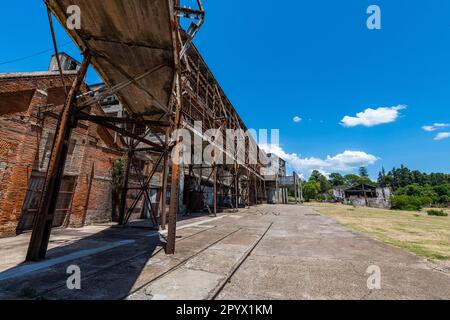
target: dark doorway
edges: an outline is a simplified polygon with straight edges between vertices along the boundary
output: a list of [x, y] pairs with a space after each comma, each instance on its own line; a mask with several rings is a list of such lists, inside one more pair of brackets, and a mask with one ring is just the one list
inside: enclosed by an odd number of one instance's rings
[[[33, 172], [31, 176], [21, 215], [20, 221], [17, 228], [17, 234], [32, 229], [34, 218], [38, 210], [39, 202], [41, 196], [45, 178], [45, 174]], [[53, 227], [59, 227], [64, 226], [70, 210], [77, 180], [77, 176], [65, 176], [62, 182], [57, 202], [56, 210], [53, 222]]]

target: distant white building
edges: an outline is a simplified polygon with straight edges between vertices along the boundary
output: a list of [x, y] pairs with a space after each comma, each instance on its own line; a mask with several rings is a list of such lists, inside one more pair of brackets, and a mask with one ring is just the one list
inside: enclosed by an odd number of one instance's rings
[[359, 184], [361, 185], [356, 185], [350, 188], [337, 187], [333, 188], [332, 193], [333, 197], [338, 201], [347, 204], [357, 206], [364, 206], [378, 208], [390, 208], [391, 205], [390, 200], [392, 193], [391, 188], [379, 188], [366, 184]]
[[276, 174], [272, 175], [266, 175], [265, 178], [266, 178], [267, 200], [269, 204], [287, 204], [289, 201], [289, 189], [295, 188], [295, 197], [297, 203], [303, 201], [301, 186], [301, 180], [297, 173], [294, 172], [292, 176], [287, 176], [286, 161], [279, 157], [273, 154], [266, 154], [269, 159], [269, 169], [274, 163], [278, 165], [278, 170]]

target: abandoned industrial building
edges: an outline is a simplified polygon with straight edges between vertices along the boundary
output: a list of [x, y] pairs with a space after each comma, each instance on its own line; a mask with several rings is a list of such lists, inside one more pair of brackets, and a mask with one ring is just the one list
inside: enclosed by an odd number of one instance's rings
[[[55, 106], [61, 107], [65, 102], [64, 87], [61, 83], [56, 56], [52, 56], [49, 71], [0, 75], [0, 91], [2, 95], [0, 108], [1, 156], [1, 185], [0, 236], [11, 236], [32, 229], [33, 222], [38, 206], [47, 169], [59, 111]], [[114, 181], [111, 175], [115, 162], [127, 155], [123, 150], [125, 143], [123, 136], [104, 127], [88, 121], [81, 121], [72, 134], [65, 166], [64, 178], [58, 200], [53, 227], [78, 227], [95, 223], [103, 223], [117, 220], [113, 208]], [[184, 171], [185, 181], [180, 213], [203, 211], [206, 206], [213, 208], [213, 182], [211, 178], [211, 169], [192, 166]], [[289, 185], [281, 182], [286, 180], [286, 168], [283, 160], [277, 158], [280, 163], [280, 171], [275, 178], [267, 177], [267, 186], [262, 183], [254, 187], [265, 188], [270, 195], [269, 203], [287, 203], [287, 188], [295, 185], [299, 188], [299, 179]], [[90, 113], [99, 116], [121, 117], [126, 115], [124, 108], [114, 95], [109, 95], [97, 103], [92, 104]], [[161, 172], [155, 172], [150, 187], [150, 202], [155, 209], [155, 217], [160, 218], [161, 202]], [[61, 52], [60, 58], [66, 84], [72, 82], [82, 64]], [[218, 208], [230, 208], [236, 205], [230, 194], [230, 178], [227, 183], [223, 183], [217, 203]], [[260, 195], [250, 192], [250, 204], [246, 198], [245, 190], [238, 198], [238, 207], [265, 202], [265, 192], [260, 191]], [[90, 86], [84, 85], [82, 93], [91, 92], [102, 93], [105, 89], [105, 84], [95, 84]], [[144, 204], [142, 200], [134, 210], [136, 219], [150, 218], [149, 212], [143, 212]], [[141, 153], [137, 166], [144, 171], [151, 166], [151, 158], [146, 159]], [[132, 180], [136, 186], [143, 175], [142, 171], [133, 175]], [[240, 180], [241, 188], [248, 191], [251, 182]], [[129, 187], [128, 203], [133, 204], [134, 189]], [[220, 174], [230, 174], [221, 170]]]
[[[297, 175], [287, 179], [284, 161], [273, 155], [267, 156], [248, 135], [244, 143], [244, 149], [224, 156], [234, 158], [233, 164], [192, 164], [181, 167], [174, 163], [176, 143], [170, 135], [174, 129], [181, 126], [202, 139], [204, 146], [213, 139], [198, 131], [195, 126], [198, 121], [205, 131], [212, 128], [223, 132], [227, 129], [248, 130], [242, 120], [214, 77], [192, 41], [194, 33], [180, 29], [179, 47], [183, 47], [181, 55], [171, 49], [158, 66], [156, 60], [151, 63], [132, 52], [126, 53], [134, 56], [133, 77], [117, 66], [117, 61], [123, 60], [119, 50], [128, 50], [127, 44], [111, 43], [102, 51], [110, 51], [111, 58], [98, 54], [100, 42], [86, 40], [74, 30], [72, 34], [87, 57], [83, 63], [56, 49], [47, 71], [0, 75], [0, 130], [1, 134], [0, 173], [2, 188], [0, 192], [0, 237], [11, 236], [33, 229], [28, 259], [32, 260], [44, 258], [51, 227], [79, 227], [97, 223], [117, 222], [122, 225], [134, 220], [148, 219], [153, 227], [165, 229], [169, 223], [168, 252], [173, 252], [177, 215], [204, 211], [214, 215], [222, 209], [247, 207], [265, 202], [288, 203], [288, 188], [295, 188], [296, 201], [300, 201], [300, 180]], [[245, 162], [251, 152], [256, 152], [268, 163], [280, 163], [281, 167], [276, 175], [264, 177], [261, 173], [266, 164]], [[89, 62], [93, 63], [107, 84], [86, 85], [83, 81]], [[204, 15], [201, 10], [177, 9], [181, 15], [192, 20], [191, 28], [199, 28]], [[175, 75], [163, 69], [175, 68], [173, 59], [180, 59], [181, 73]], [[52, 2], [50, 7], [59, 19], [66, 19], [57, 4]], [[164, 36], [168, 46], [178, 40], [168, 31]], [[154, 50], [142, 47], [147, 57], [154, 57]], [[69, 100], [77, 103], [77, 111], [70, 111]], [[238, 153], [243, 153], [244, 163], [237, 162]], [[119, 38], [120, 34], [107, 34], [112, 38]], [[86, 29], [91, 28], [86, 21]], [[182, 88], [183, 98], [179, 97]]]
[[[289, 299], [359, 299], [450, 298], [449, 266], [441, 263], [449, 252], [444, 246], [448, 233], [447, 208], [425, 208], [421, 211], [394, 211], [398, 190], [388, 181], [392, 174], [381, 172], [378, 184], [371, 179], [378, 156], [348, 148], [336, 156], [322, 154], [315, 136], [329, 134], [320, 109], [310, 113], [296, 82], [277, 76], [278, 64], [296, 78], [305, 63], [279, 52], [282, 45], [271, 48], [257, 37], [267, 38], [264, 32], [255, 33], [246, 11], [244, 25], [265, 51], [236, 52], [240, 65], [219, 71], [225, 54], [217, 60], [204, 51], [213, 47], [225, 49], [229, 25], [221, 25], [222, 34], [210, 27], [204, 33], [206, 14], [202, 0], [118, 0], [98, 1], [76, 0], [42, 0], [40, 4], [47, 33], [40, 41], [52, 43], [49, 49], [0, 63], [0, 300], [183, 300], [180, 312], [190, 315], [189, 300], [244, 300], [244, 304], [227, 308], [246, 308], [247, 301]], [[326, 74], [310, 70], [303, 79], [323, 82]], [[245, 64], [251, 58], [262, 79], [257, 79], [253, 70], [242, 68], [241, 55]], [[192, 314], [209, 315], [213, 311], [199, 306]], [[335, 121], [334, 126], [345, 132], [354, 130]], [[210, 2], [221, 14], [224, 6]], [[239, 45], [249, 37], [239, 34]], [[304, 154], [292, 153], [300, 145]], [[366, 136], [355, 142], [359, 149]], [[315, 138], [306, 141], [306, 131]], [[390, 111], [407, 111], [400, 106]], [[170, 316], [170, 306], [163, 310]], [[12, 68], [2, 66], [12, 62]]]

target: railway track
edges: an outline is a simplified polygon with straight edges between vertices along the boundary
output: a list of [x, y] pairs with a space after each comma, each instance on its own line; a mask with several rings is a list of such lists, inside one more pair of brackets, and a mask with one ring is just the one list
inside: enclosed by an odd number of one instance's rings
[[158, 280], [162, 278], [166, 275], [178, 269], [184, 265], [189, 261], [196, 257], [210, 248], [234, 234], [242, 230], [243, 230], [243, 228], [239, 228], [235, 230], [218, 239], [206, 247], [185, 259], [182, 260], [182, 261], [166, 271], [155, 278], [136, 289], [131, 292], [125, 296], [121, 298], [122, 300], [132, 296], [151, 284]]
[[[96, 271], [83, 278], [83, 281], [89, 280], [102, 273], [108, 270], [117, 266], [121, 265], [126, 262], [140, 257], [149, 254], [146, 252], [142, 252], [137, 254], [136, 254], [120, 260], [112, 264], [110, 264], [104, 267], [100, 268]], [[47, 290], [40, 292], [39, 296], [45, 297], [45, 296], [60, 289], [65, 287], [66, 283], [59, 285]], [[185, 240], [189, 239], [212, 229], [217, 228], [217, 226], [213, 226], [205, 229], [185, 237], [181, 239], [177, 240], [177, 242], [181, 242]], [[154, 251], [150, 257], [150, 259], [154, 257], [159, 253], [165, 249], [163, 247]]]
[[243, 264], [250, 256], [254, 250], [259, 244], [263, 239], [269, 231], [273, 225], [273, 221], [259, 238], [236, 263], [227, 275], [226, 277], [219, 285], [210, 295], [207, 300], [216, 300], [217, 298], [226, 286], [231, 280], [231, 279]]
[[[130, 298], [138, 294], [148, 286], [185, 265], [190, 261], [198, 256], [210, 248], [235, 234], [245, 229], [241, 227], [228, 232], [201, 250], [184, 259], [172, 267], [151, 280], [143, 284], [131, 291], [115, 298], [123, 300], [124, 299]], [[227, 273], [225, 277], [209, 295], [204, 299], [209, 300], [215, 300], [224, 289], [234, 275], [249, 257], [258, 245], [263, 239], [269, 231], [273, 224], [273, 221], [264, 231], [264, 233], [247, 249], [243, 255], [233, 266], [231, 270]], [[147, 254], [147, 252], [143, 252], [136, 254], [99, 269], [85, 277], [83, 281], [95, 278], [97, 275], [101, 274], [107, 270], [123, 264]], [[200, 231], [178, 240], [177, 242], [181, 242], [188, 239], [195, 237], [207, 231], [217, 228], [217, 226], [214, 226]], [[39, 293], [39, 295], [44, 297], [57, 291], [63, 288], [65, 283], [47, 290]], [[151, 254], [150, 259], [155, 257], [159, 253], [165, 249], [160, 248]]]
[[[271, 228], [273, 224], [273, 221], [265, 230], [263, 234], [253, 243], [240, 259], [236, 262], [232, 268], [227, 274], [223, 281], [221, 281], [215, 289], [208, 296], [205, 300], [215, 300], [223, 290], [229, 282], [233, 276], [239, 269], [243, 264], [249, 257]], [[132, 292], [126, 297], [131, 297], [150, 285], [159, 279], [180, 268], [185, 265], [191, 260], [215, 245], [226, 239], [236, 233], [240, 231], [244, 230], [244, 228], [238, 228], [215, 241], [195, 254], [185, 259], [175, 266], [158, 276], [157, 278], [153, 279]]]

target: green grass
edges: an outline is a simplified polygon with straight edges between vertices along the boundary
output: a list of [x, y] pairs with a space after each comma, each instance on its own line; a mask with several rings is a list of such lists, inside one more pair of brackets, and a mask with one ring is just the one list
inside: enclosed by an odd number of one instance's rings
[[448, 213], [447, 213], [442, 210], [436, 210], [432, 209], [434, 210], [428, 210], [427, 212], [429, 216], [433, 216], [446, 217], [448, 216]]
[[[368, 208], [358, 208], [337, 204], [313, 204], [311, 206], [320, 213], [334, 218], [338, 220], [344, 225], [350, 228], [368, 235], [380, 241], [406, 250], [424, 258], [435, 260], [450, 260], [450, 218], [445, 216], [428, 216], [427, 210], [419, 212], [399, 211]], [[448, 214], [448, 208], [444, 211]]]

